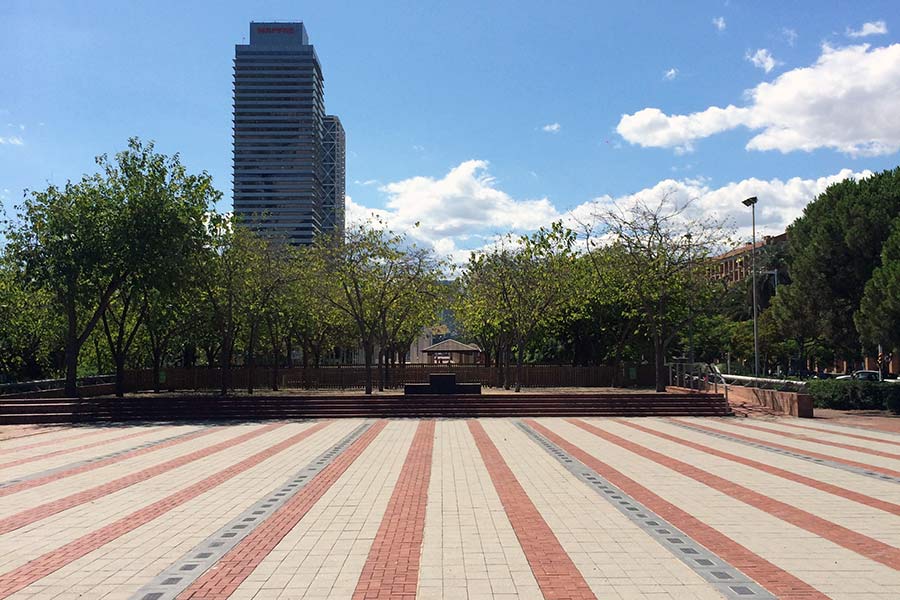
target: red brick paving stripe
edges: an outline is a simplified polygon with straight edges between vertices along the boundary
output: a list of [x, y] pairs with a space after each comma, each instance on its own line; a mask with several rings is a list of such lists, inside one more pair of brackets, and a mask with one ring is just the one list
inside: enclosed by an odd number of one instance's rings
[[425, 515], [431, 471], [435, 428], [435, 421], [422, 421], [419, 425], [369, 553], [353, 596], [353, 600], [405, 598], [415, 598], [417, 587], [422, 544], [424, 537]]
[[[251, 431], [236, 437], [141, 470], [106, 483], [20, 512], [0, 520], [0, 535], [5, 534], [82, 504], [93, 501], [138, 483], [222, 451], [226, 450], [276, 429], [284, 426], [284, 423], [275, 423]], [[183, 442], [183, 438], [172, 442]], [[29, 481], [22, 484], [30, 484], [33, 482]]]
[[617, 445], [637, 455], [657, 463], [744, 503], [841, 546], [858, 554], [896, 570], [900, 569], [900, 549], [827, 520], [808, 512], [772, 498], [682, 461], [670, 457], [633, 442], [578, 419], [566, 419], [571, 423], [609, 442]]
[[770, 441], [733, 432], [701, 424], [696, 421], [686, 421], [676, 418], [670, 418], [671, 422], [680, 423], [695, 428], [718, 434], [724, 434], [742, 440], [777, 448], [811, 457], [852, 466], [869, 471], [894, 477], [900, 477], [900, 472], [886, 468], [831, 455], [824, 454], [793, 446], [789, 446]]
[[826, 420], [850, 427], [873, 430], [887, 433], [900, 434], [900, 419], [889, 417], [833, 417]]
[[793, 424], [792, 423], [780, 422], [779, 424], [789, 427], [822, 433], [841, 436], [893, 445], [900, 446], [900, 441], [883, 439], [841, 431], [832, 430]]
[[9, 435], [6, 437], [0, 437], [0, 443], [12, 440], [62, 431], [70, 428], [60, 426], [49, 428], [42, 428], [37, 425], [3, 425], [4, 430], [0, 432], [0, 436], [8, 432], [18, 433], [18, 435]]
[[[6, 448], [0, 449], [0, 454], [7, 454], [29, 449], [71, 441], [91, 436], [109, 432], [109, 428], [99, 428], [87, 432], [83, 432], [76, 435], [46, 440], [12, 448]], [[34, 435], [41, 435], [44, 433], [57, 433], [60, 431], [49, 431]], [[6, 441], [13, 438], [8, 438], [1, 441]], [[31, 437], [29, 436], [16, 436], [19, 437]]]
[[575, 600], [596, 598], [585, 580], [521, 485], [484, 429], [480, 422], [469, 419], [468, 426], [473, 437], [509, 520], [532, 570], [534, 576], [545, 598]]
[[862, 494], [839, 486], [824, 482], [734, 454], [726, 452], [634, 423], [617, 419], [616, 422], [629, 427], [688, 447], [703, 452], [751, 467], [764, 472], [798, 483], [877, 509], [900, 516], [900, 505]]
[[[327, 426], [330, 422], [320, 422], [285, 440], [256, 453], [187, 487], [130, 514], [116, 521], [66, 544], [0, 576], [0, 599], [5, 598], [51, 574], [95, 550], [144, 525], [225, 482], [298, 443]], [[269, 432], [273, 427], [265, 427]], [[236, 438], [231, 443], [238, 443]]]
[[193, 440], [203, 436], [211, 434], [219, 430], [215, 428], [199, 429], [190, 434], [163, 442], [150, 447], [137, 449], [123, 454], [98, 461], [78, 466], [59, 472], [0, 488], [0, 498], [16, 493], [58, 481], [62, 479], [78, 475], [116, 463], [170, 447], [175, 445]]
[[752, 425], [742, 422], [738, 422], [734, 424], [740, 427], [785, 437], [839, 448], [895, 460], [900, 460], [900, 454], [896, 454], [855, 445], [847, 444], [819, 439], [802, 434], [798, 434]]
[[243, 539], [212, 567], [179, 595], [178, 599], [224, 599], [230, 596], [320, 499], [362, 453], [386, 426], [387, 421], [378, 421], [323, 469], [287, 502]]
[[827, 596], [790, 573], [778, 567], [677, 506], [669, 502], [642, 485], [581, 449], [532, 419], [525, 419], [526, 423], [569, 454], [583, 463], [652, 511], [679, 529], [709, 550], [748, 576], [782, 600], [829, 600]]
[[147, 428], [141, 431], [134, 432], [124, 435], [69, 448], [57, 450], [47, 453], [18, 459], [5, 463], [0, 463], [0, 469], [3, 469], [49, 458], [65, 454], [97, 447], [145, 435], [149, 433], [161, 432], [171, 428]]

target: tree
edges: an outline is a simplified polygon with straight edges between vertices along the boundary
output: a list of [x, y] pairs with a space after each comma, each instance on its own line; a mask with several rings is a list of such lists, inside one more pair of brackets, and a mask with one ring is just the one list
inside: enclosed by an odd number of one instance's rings
[[467, 269], [471, 274], [469, 278], [469, 290], [480, 294], [475, 303], [495, 302], [499, 309], [484, 314], [489, 319], [484, 322], [507, 325], [511, 340], [516, 349], [515, 392], [521, 391], [523, 360], [526, 346], [540, 327], [548, 324], [563, 312], [572, 299], [571, 270], [574, 260], [572, 249], [575, 239], [575, 234], [556, 221], [549, 230], [542, 228], [530, 236], [523, 236], [517, 239], [507, 238], [505, 244], [471, 257]]
[[31, 380], [49, 377], [49, 371], [53, 368], [51, 356], [61, 344], [62, 324], [52, 296], [48, 291], [27, 280], [25, 274], [7, 261], [0, 259], [0, 373], [9, 374], [18, 379]]
[[[313, 257], [317, 281], [324, 283], [315, 290], [319, 300], [328, 303], [345, 314], [354, 325], [357, 338], [363, 349], [365, 360], [366, 383], [365, 394], [371, 394], [373, 387], [372, 369], [376, 345], [382, 337], [385, 321], [388, 315], [400, 305], [404, 298], [417, 298], [429, 283], [438, 277], [440, 266], [429, 253], [406, 247], [405, 237], [368, 223], [359, 225], [348, 230], [345, 242], [325, 237], [318, 239]], [[333, 285], [324, 284], [331, 279]]]
[[471, 339], [475, 340], [488, 357], [494, 357], [498, 384], [508, 388], [504, 375], [504, 362], [510, 342], [510, 327], [508, 315], [496, 301], [496, 283], [500, 277], [498, 272], [503, 266], [496, 252], [472, 254], [460, 277], [453, 311], [461, 323], [464, 334]]
[[[725, 242], [725, 231], [720, 223], [709, 220], [700, 221], [689, 218], [686, 212], [691, 203], [673, 204], [665, 196], [656, 205], [640, 200], [627, 210], [610, 209], [597, 214], [599, 232], [608, 242], [609, 250], [617, 258], [604, 266], [618, 283], [626, 317], [637, 318], [642, 329], [652, 342], [654, 351], [656, 390], [662, 393], [666, 386], [666, 354], [670, 344], [690, 322], [696, 313], [705, 309], [718, 293], [705, 266], [707, 257]], [[595, 253], [604, 246], [595, 240], [588, 250]]]
[[809, 315], [814, 320], [824, 342], [844, 358], [856, 358], [860, 352], [860, 339], [854, 316], [859, 309], [868, 282], [882, 261], [882, 249], [891, 231], [892, 222], [900, 215], [900, 167], [860, 180], [847, 179], [828, 188], [805, 208], [803, 214], [788, 229], [790, 252], [789, 272], [792, 290], [790, 298], [792, 312]]
[[84, 176], [79, 183], [68, 182], [61, 188], [51, 185], [46, 190], [32, 192], [19, 209], [18, 219], [8, 229], [11, 253], [34, 282], [52, 293], [65, 318], [65, 395], [75, 397], [79, 351], [107, 310], [114, 296], [133, 280], [151, 281], [160, 276], [183, 247], [181, 236], [200, 225], [197, 217], [220, 196], [212, 187], [209, 174], [188, 175], [177, 155], [171, 158], [154, 153], [152, 143], [144, 144], [132, 137], [126, 150], [117, 154], [113, 162], [103, 155], [95, 159], [102, 173]]
[[218, 354], [221, 373], [220, 395], [226, 396], [231, 386], [231, 371], [235, 346], [243, 325], [241, 305], [243, 301], [244, 287], [249, 278], [246, 270], [245, 247], [251, 243], [247, 238], [253, 234], [247, 228], [235, 227], [231, 219], [214, 213], [209, 219], [210, 243], [206, 251], [199, 255], [198, 271], [201, 275], [199, 299], [208, 309], [213, 329], [218, 333]]
[[900, 348], [900, 216], [894, 220], [893, 230], [882, 249], [880, 266], [875, 269], [864, 290], [859, 309], [856, 313], [854, 319], [859, 332], [862, 344], [869, 349], [875, 349], [880, 345], [883, 353]]

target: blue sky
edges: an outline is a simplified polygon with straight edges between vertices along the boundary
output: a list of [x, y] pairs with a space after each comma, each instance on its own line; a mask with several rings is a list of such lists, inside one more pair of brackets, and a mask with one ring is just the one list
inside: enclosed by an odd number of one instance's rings
[[702, 211], [718, 210], [745, 233], [749, 218], [738, 204], [745, 195], [760, 194], [760, 229], [775, 234], [798, 215], [803, 205], [832, 180], [898, 166], [900, 142], [900, 50], [895, 2], [591, 2], [232, 2], [5, 0], [0, 6], [0, 195], [8, 212], [26, 189], [64, 182], [94, 168], [93, 156], [122, 149], [129, 135], [155, 140], [161, 152], [178, 152], [191, 170], [208, 170], [225, 196], [221, 209], [230, 209], [231, 59], [251, 20], [303, 20], [323, 64], [327, 111], [340, 115], [348, 135], [347, 191], [353, 216], [377, 208], [399, 230], [422, 221], [416, 235], [447, 253], [477, 246], [501, 230], [527, 231], [545, 221], [599, 202], [626, 202], [645, 195], [671, 193], [697, 199]]

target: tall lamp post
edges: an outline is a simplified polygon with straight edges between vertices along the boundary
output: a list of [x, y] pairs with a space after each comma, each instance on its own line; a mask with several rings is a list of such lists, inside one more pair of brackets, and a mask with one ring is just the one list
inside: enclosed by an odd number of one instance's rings
[[[692, 369], [695, 362], [694, 339], [693, 297], [692, 290], [689, 290], [689, 359], [692, 364]], [[692, 278], [693, 274], [693, 265], [691, 253], [691, 248], [692, 234], [689, 232], [683, 235], [687, 242], [687, 250], [689, 265], [689, 285], [693, 287], [693, 282]]]
[[758, 335], [758, 312], [756, 282], [756, 275], [755, 260], [756, 250], [755, 227], [755, 206], [758, 199], [756, 196], [745, 199], [742, 203], [746, 206], [751, 208], [752, 228], [751, 263], [752, 285], [753, 321], [754, 353], [754, 373], [755, 377], [759, 377], [759, 358]]

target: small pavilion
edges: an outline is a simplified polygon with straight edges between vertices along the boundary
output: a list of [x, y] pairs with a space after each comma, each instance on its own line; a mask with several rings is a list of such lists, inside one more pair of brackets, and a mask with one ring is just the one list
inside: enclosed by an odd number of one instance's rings
[[432, 345], [421, 351], [428, 357], [428, 364], [463, 364], [474, 365], [479, 363], [481, 351], [478, 346], [463, 343], [453, 339], [447, 339]]

